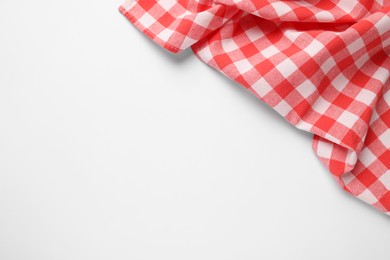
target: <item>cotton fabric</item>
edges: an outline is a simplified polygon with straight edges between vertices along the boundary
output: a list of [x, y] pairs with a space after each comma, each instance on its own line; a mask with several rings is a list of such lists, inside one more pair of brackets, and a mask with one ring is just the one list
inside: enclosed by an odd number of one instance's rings
[[118, 8], [122, 14], [140, 30], [162, 47], [174, 53], [190, 48], [199, 59], [240, 84], [274, 109], [290, 123], [299, 129], [313, 133], [313, 150], [344, 190], [387, 214], [390, 214], [390, 20], [390, 0], [309, 0], [305, 1], [261, 0], [128, 0]]

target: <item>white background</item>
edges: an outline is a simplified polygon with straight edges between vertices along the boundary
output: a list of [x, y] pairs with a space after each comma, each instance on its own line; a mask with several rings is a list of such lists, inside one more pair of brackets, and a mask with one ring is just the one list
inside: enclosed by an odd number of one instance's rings
[[277, 114], [245, 90], [202, 63], [189, 51], [176, 56], [164, 51], [135, 29], [117, 10], [121, 1], [70, 1], [23, 1], [0, 0], [0, 260], [42, 260], [65, 259], [197, 260], [302, 259], [330, 260], [390, 260], [390, 219], [342, 191], [311, 151], [311, 136], [292, 127]]

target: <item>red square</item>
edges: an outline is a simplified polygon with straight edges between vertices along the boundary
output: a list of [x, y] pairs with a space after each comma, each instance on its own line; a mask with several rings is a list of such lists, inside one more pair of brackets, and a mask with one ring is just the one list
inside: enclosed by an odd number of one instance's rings
[[275, 92], [277, 92], [281, 98], [286, 98], [291, 92], [295, 90], [295, 89], [288, 80], [284, 80], [274, 88]]
[[390, 150], [388, 150], [384, 152], [379, 158], [379, 160], [388, 168], [386, 169], [390, 169]]
[[314, 125], [323, 131], [328, 132], [331, 127], [335, 124], [335, 120], [332, 118], [328, 117], [324, 115], [322, 115], [319, 119]]
[[295, 8], [294, 11], [296, 14], [300, 19], [305, 19], [310, 18], [315, 15], [314, 14], [314, 13], [307, 8], [305, 7], [297, 7], [299, 8]]
[[329, 169], [332, 174], [336, 176], [340, 176], [345, 173], [345, 163], [343, 162], [338, 161], [334, 160], [330, 160], [329, 167]]
[[236, 79], [235, 77], [235, 81], [246, 88], [249, 88], [250, 86], [243, 76], [242, 75], [238, 76]]
[[216, 62], [220, 69], [222, 69], [231, 64], [232, 64], [232, 60], [230, 59], [229, 55], [225, 54], [219, 54], [214, 57], [214, 59]]
[[153, 0], [149, 1], [138, 1], [137, 4], [142, 7], [145, 11], [149, 11], [153, 6], [157, 4], [157, 1]]
[[380, 118], [387, 126], [388, 127], [390, 128], [390, 110], [387, 111], [380, 116]]
[[351, 82], [356, 85], [359, 86], [364, 86], [373, 78], [366, 75], [366, 74], [361, 71], [359, 71], [351, 78]]
[[318, 3], [314, 5], [317, 7], [321, 9], [329, 10], [334, 8], [337, 5], [331, 1], [318, 1]]
[[334, 100], [332, 103], [337, 106], [344, 109], [347, 109], [354, 100], [351, 98], [347, 96], [342, 93], [340, 93]]
[[287, 57], [291, 57], [295, 54], [301, 51], [301, 49], [294, 44], [291, 44], [290, 46], [282, 51]]
[[351, 66], [351, 64], [355, 64], [355, 62], [353, 58], [351, 57], [353, 56], [347, 56], [347, 57], [337, 63], [338, 67], [342, 70], [344, 70]]
[[176, 19], [168, 12], [165, 12], [158, 20], [159, 23], [165, 27], [169, 27]]
[[353, 130], [349, 130], [342, 140], [343, 143], [347, 145], [353, 149], [357, 149], [356, 148], [359, 143], [361, 139], [361, 137], [356, 134]]
[[176, 31], [184, 35], [188, 35], [188, 33], [190, 30], [193, 24], [193, 21], [187, 19], [183, 19], [180, 23], [175, 30]]
[[388, 211], [390, 211], [390, 191], [388, 191], [379, 201], [386, 209]]
[[305, 100], [303, 100], [303, 101], [299, 103], [299, 104], [294, 107], [294, 111], [298, 114], [301, 119], [309, 110], [311, 106], [311, 104]]
[[346, 48], [346, 46], [343, 40], [339, 37], [334, 37], [325, 47], [333, 57], [337, 56], [335, 54], [339, 53], [341, 50], [345, 50]]
[[279, 42], [283, 36], [283, 32], [279, 29], [275, 29], [275, 30], [271, 32], [268, 34], [267, 35], [268, 40], [273, 44], [275, 44]]
[[357, 175], [357, 179], [364, 185], [368, 188], [376, 181], [377, 181], [377, 178], [370, 170], [366, 169], [361, 172], [361, 173]]
[[242, 47], [240, 47], [240, 49], [246, 58], [249, 58], [253, 56], [254, 55], [259, 53], [259, 51], [253, 43], [249, 43], [251, 44], [248, 44]]
[[269, 61], [269, 59], [267, 59], [263, 61], [262, 62], [255, 65], [256, 70], [262, 75], [264, 76], [265, 75], [275, 67], [274, 64]]
[[309, 78], [315, 73], [320, 70], [320, 66], [317, 63], [313, 58], [308, 58], [306, 62], [299, 67], [299, 69], [305, 76]]

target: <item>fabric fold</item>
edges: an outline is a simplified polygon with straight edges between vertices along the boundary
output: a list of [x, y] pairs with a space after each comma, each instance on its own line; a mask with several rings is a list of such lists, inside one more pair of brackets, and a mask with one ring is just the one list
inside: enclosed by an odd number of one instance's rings
[[274, 109], [290, 123], [299, 129], [313, 133], [313, 151], [346, 191], [390, 215], [390, 92], [389, 86], [390, 66], [390, 1], [328, 1], [220, 0], [176, 0], [130, 0], [121, 5], [120, 10], [134, 25], [162, 47], [175, 53], [190, 47], [198, 58], [246, 88]]
[[174, 53], [184, 50], [205, 37], [219, 28], [234, 15], [240, 10], [224, 5], [217, 4], [212, 1], [197, 2], [193, 1], [154, 1], [128, 1], [119, 7], [120, 12], [124, 15], [138, 28], [154, 41], [164, 48]]

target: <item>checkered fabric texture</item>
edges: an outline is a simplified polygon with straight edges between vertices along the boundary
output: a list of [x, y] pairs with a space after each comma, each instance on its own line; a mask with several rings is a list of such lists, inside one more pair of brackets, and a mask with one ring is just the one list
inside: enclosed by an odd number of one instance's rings
[[162, 47], [174, 53], [190, 48], [198, 58], [249, 90], [260, 99], [274, 109], [296, 128], [313, 133], [313, 151], [346, 191], [385, 213], [390, 214], [390, 26], [390, 0], [301, 0], [295, 1], [275, 0], [135, 0], [125, 2], [119, 9], [122, 14], [140, 30]]

